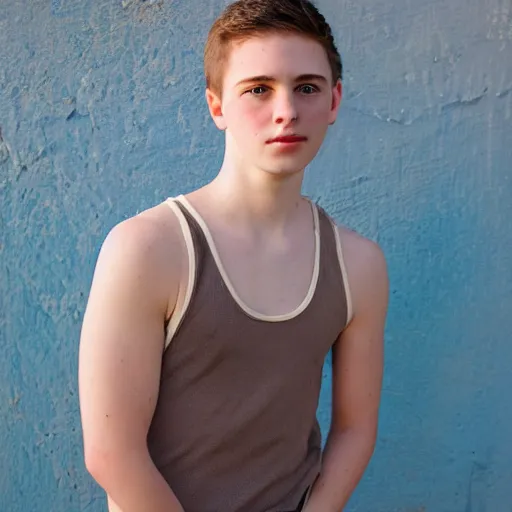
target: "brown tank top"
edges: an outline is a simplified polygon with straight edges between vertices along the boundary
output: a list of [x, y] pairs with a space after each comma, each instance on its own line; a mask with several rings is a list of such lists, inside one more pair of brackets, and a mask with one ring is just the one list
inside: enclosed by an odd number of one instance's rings
[[295, 510], [319, 473], [321, 461], [321, 434], [316, 417], [324, 358], [350, 319], [350, 297], [337, 229], [324, 211], [312, 204], [315, 222], [316, 248], [315, 266], [308, 295], [298, 309], [288, 315], [269, 317], [258, 314], [241, 302], [227, 277], [206, 224], [184, 197], [167, 201], [180, 219], [189, 250], [190, 280], [183, 312], [177, 324], [169, 325], [166, 349], [163, 356], [159, 398], [148, 436], [148, 445], [153, 461], [187, 512], [279, 512]]

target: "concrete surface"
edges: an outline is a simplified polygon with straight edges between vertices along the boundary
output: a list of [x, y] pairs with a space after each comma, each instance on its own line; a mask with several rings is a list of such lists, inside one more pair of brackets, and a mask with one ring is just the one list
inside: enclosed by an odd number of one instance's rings
[[[387, 355], [379, 442], [373, 462], [347, 510], [354, 512], [512, 512], [512, 459], [510, 391], [512, 387], [512, 10], [511, 0], [318, 0], [318, 4], [331, 21], [345, 64], [345, 98], [338, 123], [331, 131], [322, 153], [308, 172], [304, 189], [339, 220], [380, 242], [387, 256], [392, 286], [386, 341]], [[222, 158], [222, 136], [215, 131], [203, 100], [202, 47], [208, 27], [225, 3], [220, 0], [30, 0], [3, 0], [0, 12], [0, 326], [0, 511], [104, 511], [103, 495], [83, 469], [76, 383], [78, 335], [94, 262], [103, 237], [115, 223], [167, 197], [199, 186], [214, 175]], [[329, 361], [319, 411], [324, 431], [329, 423]]]

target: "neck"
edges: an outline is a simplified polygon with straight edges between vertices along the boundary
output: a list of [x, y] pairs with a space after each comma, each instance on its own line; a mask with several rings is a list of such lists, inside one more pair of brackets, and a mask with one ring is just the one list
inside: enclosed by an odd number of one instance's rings
[[301, 189], [304, 171], [299, 171], [285, 175], [277, 175], [258, 169], [251, 169], [225, 160], [219, 174], [207, 187], [211, 193], [211, 197], [216, 197], [216, 202], [233, 221], [254, 230], [284, 230], [298, 210], [301, 203]]

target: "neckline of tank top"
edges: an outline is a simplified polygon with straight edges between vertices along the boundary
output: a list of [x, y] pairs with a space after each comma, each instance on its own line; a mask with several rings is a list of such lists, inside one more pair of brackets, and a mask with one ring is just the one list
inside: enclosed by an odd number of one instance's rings
[[267, 322], [278, 322], [289, 321], [303, 313], [310, 304], [316, 290], [319, 277], [320, 263], [320, 252], [321, 248], [320, 239], [320, 226], [318, 209], [313, 201], [306, 198], [310, 205], [313, 217], [315, 244], [315, 252], [313, 269], [309, 287], [306, 295], [300, 304], [292, 312], [275, 315], [264, 314], [253, 309], [242, 300], [232, 283], [220, 257], [217, 248], [210, 230], [201, 215], [184, 195], [180, 195], [172, 199], [179, 202], [185, 208], [198, 224], [204, 235], [220, 275], [232, 298], [243, 311], [245, 314], [254, 319]]

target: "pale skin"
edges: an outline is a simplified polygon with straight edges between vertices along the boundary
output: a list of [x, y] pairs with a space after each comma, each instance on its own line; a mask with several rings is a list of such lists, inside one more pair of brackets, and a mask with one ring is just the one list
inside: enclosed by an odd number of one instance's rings
[[[208, 224], [231, 281], [244, 302], [261, 313], [275, 315], [293, 311], [305, 296], [310, 280], [314, 251], [311, 212], [300, 191], [305, 167], [315, 156], [330, 124], [335, 122], [342, 94], [341, 82], [334, 83], [324, 50], [318, 43], [300, 36], [275, 34], [252, 38], [233, 47], [224, 71], [223, 92], [206, 91], [209, 111], [218, 128], [226, 132], [225, 160], [216, 180], [187, 196]], [[186, 289], [188, 266], [186, 249], [178, 221], [167, 205], [159, 205], [115, 226], [100, 251], [84, 320], [80, 348], [79, 371], [80, 398], [86, 467], [109, 496], [109, 510], [119, 512], [183, 512], [183, 507], [151, 461], [145, 441], [157, 400], [166, 321], [181, 307]], [[353, 304], [352, 320], [335, 344], [333, 354], [333, 419], [320, 473], [305, 509], [309, 512], [339, 512], [343, 508], [367, 466], [375, 445], [383, 363], [383, 333], [387, 306], [388, 284], [384, 256], [376, 244], [341, 226], [339, 227]], [[300, 135], [308, 139], [291, 147], [266, 142], [282, 134]]]

